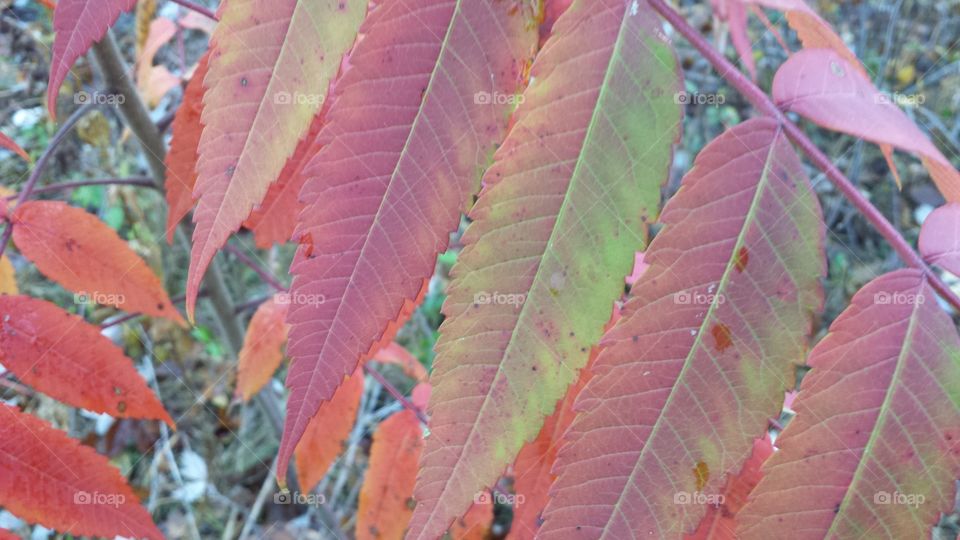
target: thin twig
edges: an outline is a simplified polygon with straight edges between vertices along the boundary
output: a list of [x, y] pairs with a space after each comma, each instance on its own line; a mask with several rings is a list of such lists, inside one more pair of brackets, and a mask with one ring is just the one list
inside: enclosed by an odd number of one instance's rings
[[171, 0], [172, 2], [203, 15], [215, 21], [219, 21], [219, 17], [211, 10], [188, 0]]
[[[156, 190], [162, 189], [152, 178], [146, 177], [131, 177], [127, 178], [109, 178], [58, 183], [36, 188], [32, 191], [32, 195], [46, 194], [60, 191], [88, 186], [115, 185], [121, 185], [145, 187]], [[7, 200], [18, 198], [19, 194], [6, 196]]]
[[394, 397], [399, 402], [406, 408], [414, 413], [423, 425], [428, 425], [428, 419], [422, 410], [409, 400], [380, 373], [368, 365], [364, 365], [364, 371], [370, 375]]
[[711, 63], [720, 76], [735, 88], [762, 113], [776, 119], [782, 126], [787, 137], [803, 151], [811, 161], [864, 216], [888, 242], [906, 264], [923, 271], [931, 285], [947, 302], [960, 312], [960, 298], [939, 277], [878, 209], [870, 203], [832, 162], [803, 132], [797, 125], [790, 121], [764, 92], [720, 54], [678, 13], [662, 0], [648, 0], [651, 7], [659, 13]]
[[224, 246], [224, 250], [234, 256], [243, 264], [247, 266], [257, 274], [262, 279], [268, 284], [279, 292], [287, 291], [287, 287], [282, 284], [268, 271], [254, 261], [239, 249], [229, 243]]
[[[60, 127], [36, 163], [27, 181], [17, 197], [16, 201], [17, 205], [22, 204], [31, 196], [37, 183], [50, 159], [58, 147], [65, 139], [77, 122], [90, 111], [99, 106], [93, 103], [88, 103], [77, 109]], [[7, 222], [3, 235], [0, 239], [0, 256], [2, 256], [14, 230], [12, 223]]]

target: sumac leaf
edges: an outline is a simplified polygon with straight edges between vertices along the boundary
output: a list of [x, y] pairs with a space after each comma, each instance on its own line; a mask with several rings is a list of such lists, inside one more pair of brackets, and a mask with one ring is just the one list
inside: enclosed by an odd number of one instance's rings
[[365, 473], [359, 499], [357, 515], [356, 538], [360, 540], [368, 540], [392, 538], [401, 539], [413, 512], [414, 502], [412, 498], [418, 462], [422, 447], [423, 428], [415, 413], [409, 410], [404, 410], [390, 416], [379, 425], [373, 436], [369, 465]]
[[2, 133], [0, 133], [0, 147], [4, 148], [13, 152], [28, 162], [31, 161], [29, 156], [25, 150], [16, 143], [13, 139]]
[[12, 216], [14, 242], [19, 251], [47, 277], [75, 293], [77, 301], [111, 305], [123, 310], [169, 319], [182, 325], [184, 321], [172, 304], [159, 279], [142, 259], [109, 227], [90, 213], [58, 201], [27, 201], [17, 206]]
[[669, 538], [694, 529], [721, 488], [726, 475], [736, 473], [750, 453], [754, 434], [763, 432], [771, 416], [779, 412], [785, 389], [794, 385], [794, 365], [805, 357], [813, 314], [823, 303], [820, 282], [825, 270], [824, 227], [820, 207], [799, 160], [775, 120], [754, 118], [725, 132], [705, 147], [662, 214], [663, 227], [644, 255], [647, 270], [634, 285], [620, 321], [604, 337], [590, 382], [581, 392], [574, 407], [579, 411], [558, 458], [553, 496], [545, 511], [540, 538], [565, 538], [575, 533], [589, 538]]
[[283, 347], [287, 340], [288, 330], [285, 320], [288, 304], [277, 302], [275, 297], [262, 303], [251, 317], [238, 358], [237, 389], [238, 393], [244, 401], [251, 399], [270, 379], [282, 362], [284, 355]]
[[56, 118], [56, 101], [61, 86], [76, 60], [88, 50], [94, 42], [99, 41], [106, 33], [122, 12], [131, 11], [137, 0], [58, 0], [54, 11], [53, 28], [55, 33], [47, 92], [47, 105], [51, 118]]
[[162, 540], [163, 536], [116, 468], [104, 457], [41, 420], [0, 403], [0, 506], [22, 519], [77, 536], [94, 536], [112, 538], [116, 536]]
[[166, 176], [164, 185], [168, 208], [166, 227], [167, 242], [172, 244], [176, 227], [193, 206], [195, 201], [193, 194], [197, 176], [196, 169], [198, 157], [198, 147], [202, 131], [201, 115], [203, 109], [204, 81], [209, 65], [210, 50], [200, 60], [194, 74], [185, 89], [183, 98], [171, 127], [172, 133], [169, 152], [166, 157]]
[[960, 465], [960, 339], [953, 321], [938, 307], [936, 295], [920, 270], [893, 271], [870, 282], [854, 296], [849, 307], [834, 321], [827, 336], [813, 349], [807, 362], [812, 369], [805, 375], [794, 407], [796, 415], [776, 443], [780, 449], [763, 467], [764, 476], [738, 517], [740, 539], [766, 539], [788, 530], [791, 539], [850, 538], [928, 538], [940, 514], [952, 511]]
[[681, 87], [678, 67], [670, 45], [661, 39], [658, 20], [646, 2], [602, 1], [573, 3], [559, 18], [550, 37], [531, 68], [532, 83], [524, 93], [509, 134], [484, 177], [484, 187], [474, 208], [448, 291], [432, 377], [431, 422], [415, 493], [418, 507], [412, 520], [409, 539], [431, 539], [442, 533], [484, 489], [492, 487], [526, 442], [535, 438], [588, 359], [633, 264], [635, 251], [644, 246], [648, 226], [658, 214], [661, 184], [666, 180], [671, 160], [671, 150], [680, 133], [681, 110], [674, 97]]
[[291, 327], [288, 353], [293, 360], [287, 379], [290, 395], [280, 455], [281, 472], [312, 414], [331, 397], [343, 378], [391, 338], [389, 326], [428, 283], [438, 254], [443, 252], [479, 182], [480, 173], [504, 133], [528, 57], [536, 45], [536, 29], [521, 7], [512, 3], [469, 0], [406, 0], [381, 3], [360, 29], [364, 36], [350, 55], [350, 67], [337, 82], [327, 120], [318, 137], [318, 152], [304, 169], [308, 179], [299, 197], [310, 204], [300, 215], [295, 233], [301, 244], [291, 268], [293, 299], [288, 318]]
[[922, 225], [918, 243], [919, 250], [928, 263], [938, 265], [956, 275], [960, 275], [960, 203], [954, 202], [941, 206], [928, 215]]
[[192, 318], [201, 280], [214, 255], [264, 198], [270, 185], [275, 182], [325, 100], [330, 81], [339, 71], [343, 55], [354, 43], [368, 4], [361, 0], [227, 0], [221, 9], [221, 18], [211, 38], [215, 44], [204, 86], [202, 121], [204, 126], [198, 149], [197, 178], [194, 194], [198, 200], [194, 216], [195, 227], [187, 287], [187, 314]]
[[916, 154], [920, 157], [941, 192], [948, 201], [960, 202], [960, 175], [946, 158], [906, 114], [895, 105], [892, 98], [880, 92], [862, 72], [852, 67], [846, 59], [834, 51], [825, 49], [806, 49], [791, 56], [778, 70], [774, 78], [772, 92], [774, 100], [780, 107], [798, 114], [826, 128], [850, 134], [878, 144], [896, 174], [892, 159], [892, 147]]
[[0, 362], [26, 384], [70, 405], [117, 417], [159, 419], [174, 427], [174, 422], [123, 351], [102, 334], [100, 329], [48, 302], [24, 296], [0, 295]]
[[342, 452], [355, 421], [364, 387], [364, 376], [361, 368], [355, 374], [347, 378], [338, 389], [331, 400], [324, 403], [311, 419], [295, 451], [298, 481], [301, 491], [309, 492], [324, 476], [334, 461]]

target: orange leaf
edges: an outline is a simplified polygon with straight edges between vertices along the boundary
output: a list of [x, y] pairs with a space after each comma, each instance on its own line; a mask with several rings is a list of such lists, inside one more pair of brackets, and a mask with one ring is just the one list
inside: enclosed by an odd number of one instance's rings
[[13, 533], [5, 529], [0, 529], [0, 540], [20, 540], [20, 537]]
[[176, 226], [194, 205], [193, 191], [196, 181], [197, 150], [202, 132], [201, 116], [203, 107], [204, 81], [207, 72], [211, 53], [209, 50], [200, 60], [193, 76], [185, 89], [183, 99], [172, 124], [172, 136], [169, 151], [166, 158], [166, 171], [165, 189], [168, 206], [167, 223], [167, 242], [172, 244]]
[[4, 255], [5, 256], [0, 257], [0, 294], [18, 294], [18, 289], [14, 268], [8, 257]]
[[490, 497], [486, 497], [472, 505], [465, 515], [455, 520], [449, 530], [450, 536], [455, 540], [485, 540], [489, 535], [493, 519], [493, 504]]
[[239, 356], [237, 382], [237, 390], [244, 401], [250, 400], [267, 382], [283, 360], [283, 346], [287, 339], [288, 328], [284, 321], [287, 311], [287, 303], [277, 303], [273, 297], [260, 305], [252, 317], [249, 324]]
[[112, 538], [116, 536], [158, 539], [164, 538], [116, 468], [104, 457], [41, 420], [6, 405], [0, 405], [0, 506], [22, 519], [77, 536], [96, 536]]
[[24, 382], [53, 397], [71, 405], [118, 417], [159, 419], [174, 427], [174, 422], [120, 348], [100, 333], [100, 329], [48, 302], [20, 295], [1, 295], [0, 300], [0, 362]]
[[58, 201], [30, 201], [19, 205], [13, 213], [13, 241], [23, 255], [34, 263], [43, 274], [76, 294], [77, 301], [111, 305], [126, 311], [167, 318], [181, 324], [185, 322], [175, 309], [157, 277], [140, 257], [110, 228], [91, 214]]
[[302, 493], [310, 492], [323, 477], [333, 462], [343, 449], [354, 423], [364, 387], [364, 377], [361, 369], [346, 379], [329, 402], [325, 402], [311, 419], [303, 436], [295, 451], [298, 480]]
[[369, 464], [360, 493], [356, 532], [356, 540], [402, 538], [407, 523], [413, 512], [414, 503], [412, 496], [422, 444], [423, 429], [416, 415], [411, 410], [403, 410], [391, 416], [381, 423], [373, 437]]

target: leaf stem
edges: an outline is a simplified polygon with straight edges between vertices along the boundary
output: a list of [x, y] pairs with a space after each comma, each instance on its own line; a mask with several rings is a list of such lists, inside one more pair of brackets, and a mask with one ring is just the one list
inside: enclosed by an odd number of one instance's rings
[[937, 275], [891, 223], [857, 189], [853, 184], [803, 132], [798, 126], [788, 119], [767, 94], [735, 67], [704, 38], [678, 13], [663, 0], [647, 0], [652, 8], [666, 20], [694, 47], [709, 61], [717, 72], [763, 114], [777, 119], [787, 136], [834, 185], [864, 216], [888, 242], [907, 265], [922, 270], [932, 286], [943, 299], [960, 312], [960, 298]]
[[284, 292], [288, 289], [271, 273], [262, 267], [238, 248], [228, 243], [224, 245], [224, 250], [234, 256], [243, 264], [247, 266], [269, 285], [279, 292]]
[[189, 0], [170, 0], [174, 3], [203, 15], [215, 21], [219, 22], [219, 18], [215, 12], [203, 6], [197, 4]]
[[367, 365], [364, 365], [364, 371], [371, 376], [383, 387], [399, 402], [406, 408], [415, 414], [422, 424], [428, 425], [428, 419], [422, 410], [409, 400], [378, 371]]
[[[101, 179], [76, 181], [53, 184], [37, 188], [32, 191], [32, 195], [44, 194], [57, 192], [65, 190], [88, 186], [115, 185], [123, 185], [144, 187], [156, 190], [162, 190], [151, 177], [130, 177], [128, 178], [107, 178]], [[5, 197], [9, 200], [17, 198], [20, 194], [16, 194]]]

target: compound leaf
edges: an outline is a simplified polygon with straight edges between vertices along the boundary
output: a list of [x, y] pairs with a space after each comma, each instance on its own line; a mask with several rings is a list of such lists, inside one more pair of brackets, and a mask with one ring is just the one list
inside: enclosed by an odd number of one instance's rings
[[755, 118], [726, 131], [703, 150], [662, 214], [663, 228], [643, 256], [648, 269], [634, 285], [620, 321], [606, 334], [590, 380], [577, 398], [577, 414], [558, 459], [553, 496], [545, 511], [540, 538], [564, 538], [574, 533], [593, 538], [669, 538], [694, 529], [706, 511], [704, 503], [721, 490], [725, 475], [736, 473], [749, 454], [754, 437], [780, 409], [784, 390], [794, 385], [793, 364], [805, 357], [813, 314], [823, 303], [820, 282], [825, 270], [824, 227], [820, 207], [799, 160], [775, 120]]

